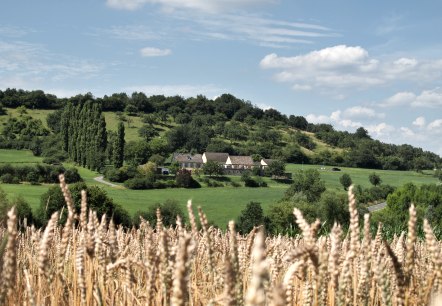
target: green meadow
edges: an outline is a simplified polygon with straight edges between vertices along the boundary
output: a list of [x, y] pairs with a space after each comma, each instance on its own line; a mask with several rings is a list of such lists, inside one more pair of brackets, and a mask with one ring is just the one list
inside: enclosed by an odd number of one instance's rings
[[[101, 174], [79, 167], [79, 172], [87, 184], [93, 184], [101, 186], [115, 202], [120, 204], [132, 214], [139, 210], [143, 210], [155, 203], [163, 202], [168, 199], [176, 200], [185, 209], [187, 200], [192, 199], [194, 207], [201, 206], [211, 221], [224, 228], [229, 220], [236, 218], [244, 208], [248, 202], [253, 201], [260, 202], [265, 212], [271, 204], [281, 199], [289, 185], [275, 182], [268, 178], [263, 179], [270, 185], [266, 188], [226, 187], [204, 187], [197, 189], [185, 189], [181, 188], [152, 190], [132, 190], [126, 189], [122, 186], [112, 187], [97, 182], [93, 179]], [[438, 182], [431, 171], [420, 173], [409, 171], [391, 171], [349, 168], [342, 167], [340, 171], [331, 171], [331, 167], [327, 166], [322, 171], [319, 165], [308, 165], [288, 164], [286, 170], [292, 173], [299, 169], [306, 169], [313, 168], [319, 170], [327, 188], [339, 192], [344, 192], [338, 180], [343, 173], [348, 173], [355, 184], [360, 184], [365, 187], [371, 186], [368, 179], [369, 174], [375, 172], [381, 177], [383, 183], [395, 186], [400, 186], [408, 182], [412, 182], [418, 185]], [[40, 205], [40, 197], [51, 185], [44, 185], [35, 186], [27, 184], [18, 184], [14, 185], [0, 184], [1, 188], [6, 191], [10, 198], [20, 195], [31, 205], [34, 210]], [[32, 156], [31, 151], [0, 150], [0, 162], [21, 163], [39, 162], [41, 158]], [[240, 177], [230, 176], [229, 180], [240, 182]], [[65, 163], [64, 167], [73, 167], [73, 164]]]

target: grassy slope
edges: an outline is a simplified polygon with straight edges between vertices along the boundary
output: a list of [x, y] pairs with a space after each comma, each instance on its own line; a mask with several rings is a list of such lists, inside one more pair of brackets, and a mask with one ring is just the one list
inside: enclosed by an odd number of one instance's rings
[[43, 158], [41, 157], [34, 156], [31, 151], [15, 150], [0, 149], [0, 164], [3, 163], [37, 163], [41, 162]]

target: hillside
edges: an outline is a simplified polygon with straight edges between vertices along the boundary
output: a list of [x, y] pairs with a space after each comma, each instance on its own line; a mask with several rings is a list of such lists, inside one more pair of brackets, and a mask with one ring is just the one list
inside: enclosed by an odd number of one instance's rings
[[[125, 122], [125, 138], [131, 149], [143, 147], [143, 155], [159, 155], [164, 159], [176, 151], [201, 153], [205, 151], [226, 152], [235, 155], [250, 155], [256, 158], [270, 158], [292, 163], [317, 164], [390, 170], [420, 170], [438, 168], [442, 163], [438, 155], [407, 145], [398, 145], [386, 144], [371, 138], [366, 129], [360, 127], [353, 133], [338, 131], [328, 124], [311, 124], [301, 115], [285, 115], [274, 109], [263, 110], [230, 94], [224, 94], [213, 100], [200, 96], [185, 99], [179, 96], [167, 97], [160, 95], [147, 97], [144, 93], [136, 92], [129, 96], [123, 93], [97, 98], [90, 94], [61, 99], [40, 91], [29, 92], [21, 90], [9, 89], [0, 93], [0, 101], [6, 115], [0, 115], [3, 147], [32, 149], [31, 138], [38, 137], [43, 141], [45, 135], [60, 131], [61, 111], [62, 107], [69, 103], [73, 105], [83, 104], [87, 101], [98, 104], [103, 111], [108, 131], [116, 131], [119, 121]], [[48, 124], [44, 118], [50, 115]], [[39, 119], [41, 123], [29, 119]], [[110, 139], [113, 133], [108, 133]]]

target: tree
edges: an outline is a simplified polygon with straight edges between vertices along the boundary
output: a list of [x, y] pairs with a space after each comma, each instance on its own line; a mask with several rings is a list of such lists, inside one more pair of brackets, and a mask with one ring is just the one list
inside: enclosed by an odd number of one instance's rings
[[435, 172], [434, 176], [441, 182], [442, 182], [442, 169], [437, 169]]
[[376, 186], [380, 185], [382, 181], [380, 177], [380, 176], [375, 173], [373, 173], [369, 175], [369, 180], [372, 185]]
[[159, 134], [155, 128], [153, 126], [149, 125], [143, 125], [143, 126], [139, 128], [138, 132], [139, 136], [143, 138], [144, 140], [148, 142], [149, 141], [156, 136], [160, 135]]
[[307, 170], [299, 170], [294, 173], [293, 178], [293, 182], [289, 188], [285, 193], [284, 198], [285, 200], [289, 200], [300, 193], [304, 195], [309, 203], [317, 202], [321, 196], [322, 193], [326, 190], [324, 182], [320, 179], [320, 173], [315, 169], [309, 169]]
[[7, 213], [10, 208], [10, 204], [7, 198], [7, 195], [5, 191], [4, 193], [4, 190], [0, 188], [0, 226], [4, 226], [6, 225], [7, 217]]
[[340, 182], [344, 188], [344, 190], [348, 190], [348, 189], [351, 185], [352, 184], [352, 180], [349, 174], [345, 173], [340, 177]]
[[118, 125], [117, 134], [114, 145], [113, 154], [113, 163], [115, 168], [119, 168], [122, 167], [124, 159], [125, 133], [124, 126], [123, 122], [120, 121]]
[[193, 179], [192, 174], [191, 176], [191, 171], [186, 169], [181, 169], [176, 173], [175, 180], [176, 184], [178, 187], [187, 188], [197, 188], [201, 187], [199, 183]]
[[269, 164], [265, 171], [267, 175], [272, 176], [284, 176], [285, 172], [285, 164], [283, 161], [277, 160], [275, 160]]
[[3, 115], [7, 114], [6, 113], [6, 111], [1, 102], [0, 104], [0, 116]]
[[124, 157], [127, 163], [128, 163], [134, 166], [139, 166], [137, 165], [143, 164], [147, 162], [151, 154], [151, 151], [149, 145], [144, 141], [129, 141], [125, 146]]
[[252, 230], [254, 226], [265, 225], [268, 223], [266, 218], [264, 216], [263, 210], [260, 203], [251, 201], [247, 204], [245, 208], [241, 213], [236, 223], [238, 231], [242, 234], [247, 234]]
[[371, 139], [371, 138], [368, 133], [368, 132], [365, 128], [361, 127], [359, 127], [356, 131], [354, 135], [357, 136], [355, 137], [361, 139], [366, 138]]
[[210, 176], [218, 176], [223, 174], [223, 170], [222, 165], [215, 161], [206, 161], [208, 162], [203, 165], [203, 173]]
[[[87, 190], [87, 203], [89, 208], [96, 212], [99, 219], [103, 214], [114, 219], [115, 224], [120, 224], [127, 227], [131, 225], [131, 221], [128, 212], [119, 205], [114, 203], [112, 199], [108, 197], [107, 193], [101, 188], [97, 186], [88, 186], [84, 183], [77, 183], [69, 185], [69, 187], [73, 200], [75, 209], [78, 215], [80, 213], [81, 199], [81, 190]], [[40, 205], [36, 214], [40, 225], [45, 225], [55, 211], [60, 211], [66, 204], [63, 194], [59, 186], [54, 186], [41, 196]], [[60, 222], [64, 223], [67, 216], [66, 209], [60, 217]]]

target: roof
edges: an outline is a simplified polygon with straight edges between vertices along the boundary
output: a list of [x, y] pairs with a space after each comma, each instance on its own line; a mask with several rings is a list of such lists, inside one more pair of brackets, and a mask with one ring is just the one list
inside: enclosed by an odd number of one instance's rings
[[232, 164], [237, 165], [254, 165], [253, 158], [252, 160], [251, 156], [230, 156], [230, 160]]
[[226, 162], [228, 157], [229, 157], [229, 154], [227, 153], [209, 152], [204, 152], [205, 156], [208, 161], [215, 161], [220, 163], [224, 163]]
[[261, 164], [269, 165], [275, 161], [274, 159], [262, 159]]
[[181, 162], [186, 162], [203, 163], [202, 156], [201, 154], [180, 153], [179, 153], [174, 153], [172, 160], [174, 161]]

